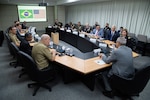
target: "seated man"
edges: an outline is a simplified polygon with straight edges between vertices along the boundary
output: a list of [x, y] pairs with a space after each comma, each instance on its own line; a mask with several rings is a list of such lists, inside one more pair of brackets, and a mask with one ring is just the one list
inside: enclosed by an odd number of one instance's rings
[[25, 21], [20, 25], [22, 25], [22, 29], [27, 29], [28, 27], [26, 25], [26, 21]]
[[122, 25], [118, 31], [119, 34], [122, 34], [122, 32], [124, 28], [123, 29]]
[[76, 26], [77, 31], [80, 32], [84, 29], [83, 28], [80, 22], [78, 22]]
[[55, 59], [56, 52], [57, 51], [53, 50], [50, 51], [48, 47], [50, 42], [50, 38], [49, 35], [45, 34], [44, 33], [41, 37], [41, 38], [40, 42], [39, 42], [33, 46], [32, 51], [32, 56], [36, 63], [38, 68], [41, 70], [44, 69], [51, 68], [49, 62], [50, 61], [54, 61]]
[[117, 38], [121, 35], [116, 31], [116, 26], [113, 25], [110, 32], [109, 32], [108, 36], [108, 40], [115, 42], [116, 42]]
[[93, 33], [95, 37], [98, 38], [103, 38], [104, 34], [102, 27], [101, 29], [99, 24], [98, 26], [97, 24], [96, 29], [95, 28], [92, 32], [92, 35]]
[[109, 28], [109, 23], [106, 23], [105, 28], [104, 26], [104, 31], [107, 30], [111, 30], [110, 26]]
[[112, 75], [115, 74], [120, 75], [122, 77], [126, 78], [130, 78], [134, 76], [135, 71], [133, 66], [133, 62], [132, 51], [129, 47], [125, 46], [126, 44], [126, 39], [123, 37], [119, 37], [116, 42], [116, 48], [118, 48], [114, 50], [111, 55], [107, 57], [103, 54], [100, 54], [100, 58], [105, 62], [108, 63], [112, 63], [112, 68], [108, 71], [103, 72], [102, 74], [103, 82], [104, 80], [105, 90], [104, 95], [111, 97], [113, 96], [112, 94], [112, 90], [110, 86], [109, 81], [110, 80]]
[[108, 37], [109, 32], [110, 34], [111, 28], [109, 27], [109, 23], [106, 23], [106, 24], [103, 30], [104, 30], [104, 37], [107, 41]]
[[89, 25], [88, 23], [87, 23], [84, 28], [83, 31], [89, 33], [90, 33], [92, 29]]
[[22, 30], [22, 26], [20, 24], [16, 24], [17, 32], [16, 30], [17, 34], [16, 32], [17, 38], [21, 41], [25, 40], [24, 39], [24, 36], [21, 36], [22, 32], [24, 34], [26, 33]]
[[70, 25], [67, 23], [65, 25], [65, 29], [67, 30], [71, 29]]
[[31, 52], [32, 48], [29, 43], [32, 39], [32, 34], [31, 33], [27, 33], [26, 32], [24, 41], [21, 41], [20, 46], [20, 50], [30, 55], [31, 57]]
[[94, 26], [93, 24], [93, 29], [96, 29], [96, 26], [100, 25], [97, 23], [99, 22], [95, 22]]
[[11, 42], [15, 42], [14, 43], [18, 48], [20, 45], [20, 40], [17, 38], [16, 33], [17, 30], [15, 26], [11, 26], [13, 27], [9, 27], [9, 33], [10, 39], [13, 41]]

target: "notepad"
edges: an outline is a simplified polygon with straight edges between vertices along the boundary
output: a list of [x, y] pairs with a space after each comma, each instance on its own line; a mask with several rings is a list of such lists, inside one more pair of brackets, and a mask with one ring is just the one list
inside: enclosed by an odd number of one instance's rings
[[80, 37], [84, 38], [85, 36], [85, 34], [81, 34], [83, 33], [79, 34]]
[[96, 63], [100, 65], [107, 64], [101, 59], [97, 60], [95, 60], [95, 64]]
[[71, 34], [71, 30], [66, 30], [66, 32], [70, 32]]
[[78, 32], [76, 31], [71, 32], [76, 35], [78, 35]]
[[64, 28], [60, 28], [60, 30], [64, 31]]
[[90, 38], [90, 41], [94, 43], [96, 43], [96, 39]]

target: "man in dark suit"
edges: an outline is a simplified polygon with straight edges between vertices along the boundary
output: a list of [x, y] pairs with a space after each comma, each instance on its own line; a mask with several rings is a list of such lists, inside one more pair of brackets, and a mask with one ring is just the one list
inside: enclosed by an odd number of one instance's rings
[[25, 21], [20, 25], [22, 25], [22, 29], [27, 29], [28, 27], [26, 25], [26, 21]]
[[109, 33], [110, 33], [111, 29], [109, 26], [109, 23], [106, 23], [106, 24], [103, 30], [104, 30], [104, 37], [107, 41], [108, 37]]
[[116, 42], [116, 49], [112, 51], [111, 55], [108, 57], [107, 58], [104, 54], [100, 54], [100, 58], [105, 62], [108, 63], [112, 63], [112, 66], [110, 70], [108, 71], [103, 72], [102, 74], [103, 82], [104, 80], [105, 90], [104, 95], [111, 97], [113, 96], [112, 93], [112, 91], [109, 81], [110, 80], [112, 75], [115, 74], [116, 74], [122, 77], [127, 78], [132, 78], [134, 75], [135, 71], [133, 66], [133, 62], [132, 51], [129, 47], [125, 46], [126, 44], [126, 39], [123, 37], [119, 37]]
[[117, 38], [121, 35], [116, 31], [116, 27], [113, 25], [110, 32], [109, 32], [108, 36], [108, 40], [115, 42], [116, 42]]
[[121, 34], [124, 28], [121, 26], [119, 31], [118, 29], [118, 33]]
[[88, 23], [87, 23], [84, 28], [83, 31], [89, 33], [90, 33], [92, 29], [89, 25]]
[[111, 30], [110, 26], [109, 28], [109, 23], [106, 23], [105, 28], [104, 26], [104, 30]]
[[31, 56], [32, 47], [31, 47], [29, 43], [32, 39], [32, 34], [31, 33], [27, 33], [25, 34], [25, 38], [22, 42], [21, 40], [20, 46], [20, 50], [30, 55]]

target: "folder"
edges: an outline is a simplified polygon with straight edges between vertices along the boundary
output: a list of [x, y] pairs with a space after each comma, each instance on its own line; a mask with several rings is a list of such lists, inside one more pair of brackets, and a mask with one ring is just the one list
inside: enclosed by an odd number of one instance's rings
[[59, 43], [59, 33], [58, 32], [54, 33], [52, 31], [51, 36], [52, 40], [54, 44], [58, 45]]

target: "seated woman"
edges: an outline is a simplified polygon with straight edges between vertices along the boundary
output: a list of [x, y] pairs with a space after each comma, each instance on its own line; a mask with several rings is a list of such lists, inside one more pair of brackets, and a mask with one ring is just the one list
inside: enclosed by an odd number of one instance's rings
[[123, 37], [127, 40], [126, 46], [130, 47], [133, 51], [134, 51], [134, 50], [136, 47], [136, 39], [132, 37], [130, 37], [129, 38], [127, 29], [123, 29], [121, 35]]

